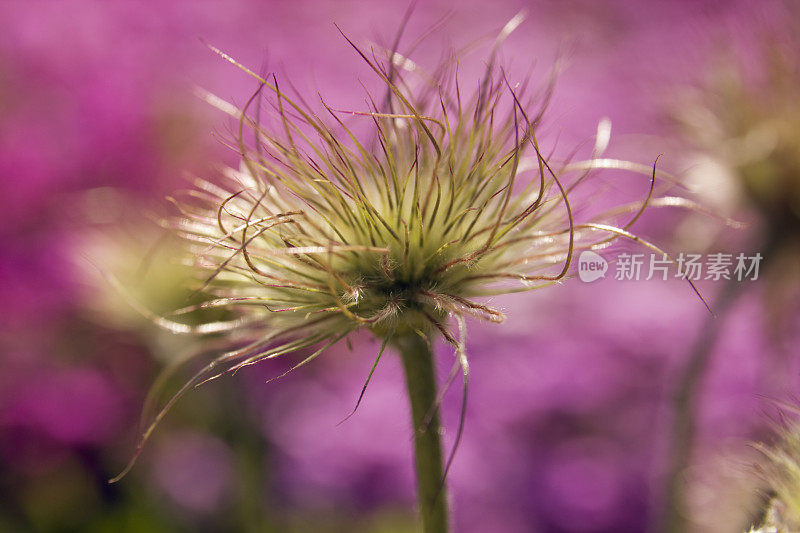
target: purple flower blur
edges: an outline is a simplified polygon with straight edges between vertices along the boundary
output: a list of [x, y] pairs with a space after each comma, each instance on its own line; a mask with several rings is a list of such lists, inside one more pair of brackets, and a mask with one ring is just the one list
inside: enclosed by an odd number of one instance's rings
[[[125, 511], [143, 516], [146, 527], [173, 529], [193, 523], [182, 515], [200, 514], [211, 524], [231, 524], [220, 517], [239, 493], [233, 431], [244, 432], [267, 449], [266, 460], [247, 467], [262, 476], [258, 504], [285, 521], [345, 507], [344, 515], [330, 514], [330, 525], [365, 516], [367, 530], [384, 510], [407, 509], [412, 499], [411, 444], [397, 361], [385, 360], [356, 416], [337, 427], [353, 406], [376, 347], [365, 341], [274, 387], [262, 384], [279, 366], [244, 372], [232, 379], [242, 405], [241, 423], [233, 429], [197, 411], [178, 412], [176, 425], [190, 425], [197, 435], [163, 430], [165, 441], [154, 445], [151, 480], [131, 480], [130, 495], [104, 486], [129, 451], [141, 401], [158, 367], [152, 354], [171, 350], [150, 334], [104, 323], [85, 311], [83, 282], [71, 266], [86, 226], [111, 225], [86, 207], [84, 192], [109, 187], [122, 189], [139, 205], [151, 205], [178, 183], [183, 172], [207, 172], [216, 161], [236, 159], [208, 134], [220, 119], [190, 95], [195, 84], [242, 104], [253, 88], [201, 44], [199, 37], [229, 51], [246, 64], [285, 68], [304, 88], [326, 79], [326, 97], [343, 108], [360, 106], [362, 97], [345, 91], [362, 72], [329, 23], [339, 21], [351, 35], [384, 35], [394, 27], [407, 2], [381, 4], [353, 1], [334, 3], [237, 1], [220, 4], [181, 1], [156, 4], [10, 1], [0, 4], [0, 164], [0, 296], [4, 304], [0, 343], [0, 528], [56, 530], [59, 521], [78, 529], [125, 522]], [[704, 323], [704, 311], [679, 282], [606, 282], [588, 286], [572, 280], [565, 289], [527, 300], [502, 300], [510, 318], [505, 329], [471, 327], [472, 383], [467, 430], [451, 475], [457, 531], [555, 532], [649, 531], [659, 512], [671, 384]], [[504, 46], [504, 57], [518, 65], [551, 63], [563, 41], [567, 66], [559, 80], [546, 134], [563, 154], [590, 138], [600, 118], [612, 117], [614, 149], [636, 152], [644, 142], [630, 134], [665, 135], [657, 104], [665, 77], [682, 80], [701, 67], [706, 30], [748, 19], [747, 2], [618, 2], [547, 2], [531, 7], [529, 21]], [[715, 530], [710, 515], [730, 516], [726, 531], [742, 531], [756, 497], [732, 503], [702, 490], [725, 476], [715, 467], [696, 473], [722, 455], [746, 453], [746, 441], [763, 433], [762, 394], [780, 397], [797, 390], [797, 357], [788, 358], [785, 386], [775, 391], [770, 340], [758, 287], [734, 307], [723, 328], [701, 396], [691, 481], [697, 531]], [[470, 1], [458, 7], [441, 31], [459, 45], [503, 25], [522, 5], [512, 0], [492, 3]], [[450, 10], [445, 1], [420, 3], [408, 33], [417, 35]], [[53, 503], [71, 490], [85, 514], [78, 518]], [[445, 402], [446, 427], [455, 428], [459, 405], [455, 394]], [[670, 146], [662, 159], [666, 168], [681, 169], [683, 152]], [[781, 341], [792, 357], [800, 342], [796, 334]], [[669, 226], [657, 218], [645, 230], [655, 234]], [[171, 497], [149, 507], [150, 492]], [[178, 481], [197, 486], [182, 496]], [[429, 48], [422, 60], [435, 59], [439, 50]], [[708, 283], [703, 293], [712, 297], [718, 287]], [[644, 143], [657, 156], [660, 143]]]

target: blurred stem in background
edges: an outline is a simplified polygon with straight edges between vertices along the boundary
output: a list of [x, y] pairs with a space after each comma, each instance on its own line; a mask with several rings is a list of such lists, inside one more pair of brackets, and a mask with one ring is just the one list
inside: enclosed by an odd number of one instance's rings
[[448, 525], [447, 493], [444, 483], [442, 453], [440, 437], [440, 423], [438, 411], [434, 406], [437, 400], [437, 389], [433, 359], [432, 346], [428, 340], [413, 332], [399, 338], [396, 343], [401, 355], [411, 404], [414, 444], [415, 467], [417, 480], [417, 492], [419, 511], [424, 533], [445, 533], [449, 530]]
[[[727, 280], [718, 294], [713, 305], [715, 316], [710, 317], [694, 343], [687, 362], [678, 377], [672, 398], [672, 423], [670, 429], [671, 440], [663, 493], [664, 501], [659, 530], [663, 533], [684, 533], [690, 530], [691, 523], [687, 514], [684, 473], [691, 463], [691, 456], [696, 434], [696, 420], [698, 413], [698, 400], [702, 385], [710, 367], [714, 348], [726, 319], [739, 297], [743, 295], [748, 285], [732, 277]], [[764, 257], [770, 258], [782, 248], [781, 239], [769, 238], [763, 253]], [[769, 275], [765, 271], [764, 278]]]
[[688, 360], [678, 377], [672, 400], [672, 424], [668, 434], [671, 435], [670, 453], [665, 479], [663, 516], [661, 529], [662, 533], [687, 533], [689, 524], [686, 507], [683, 475], [690, 463], [696, 429], [695, 419], [698, 409], [698, 398], [703, 381], [710, 366], [711, 356], [725, 318], [740, 294], [742, 285], [733, 278], [725, 283], [713, 305], [716, 315], [709, 318], [695, 342]]

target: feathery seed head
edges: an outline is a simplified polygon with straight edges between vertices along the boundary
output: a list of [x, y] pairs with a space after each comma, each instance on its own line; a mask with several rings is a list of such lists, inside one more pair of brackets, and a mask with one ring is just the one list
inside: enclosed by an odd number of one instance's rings
[[[796, 236], [800, 230], [800, 82], [800, 58], [794, 38], [785, 36], [780, 31], [770, 32], [763, 25], [755, 24], [754, 43], [743, 50], [744, 57], [726, 51], [711, 70], [709, 78], [699, 89], [687, 93], [677, 106], [676, 115], [691, 141], [700, 149], [710, 155], [735, 177], [752, 205], [762, 213], [769, 225], [769, 230], [781, 238]], [[800, 23], [800, 12], [786, 12], [788, 25]]]
[[[192, 242], [198, 264], [209, 271], [202, 288], [216, 298], [207, 305], [245, 306], [271, 326], [301, 327], [323, 336], [339, 335], [365, 326], [382, 337], [393, 331], [439, 329], [449, 313], [473, 314], [497, 322], [503, 315], [471, 299], [495, 292], [497, 283], [515, 279], [530, 284], [553, 282], [565, 276], [575, 238], [565, 188], [539, 151], [534, 131], [544, 105], [532, 109], [502, 75], [491, 69], [472, 98], [462, 101], [459, 89], [453, 95], [445, 90], [455, 66], [444, 67], [439, 80], [419, 94], [409, 91], [400, 71], [391, 65], [380, 65], [364, 56], [390, 91], [383, 105], [369, 100], [370, 110], [358, 114], [374, 126], [374, 139], [363, 144], [336, 111], [323, 102], [332, 124], [281, 92], [276, 79], [259, 79], [259, 91], [239, 115], [240, 126], [252, 128], [255, 140], [248, 146], [240, 132], [238, 142], [242, 157], [241, 169], [227, 171], [225, 187], [204, 183], [197, 202], [181, 205], [184, 216], [177, 227]], [[280, 128], [267, 129], [249, 112], [266, 92]], [[524, 166], [529, 182], [518, 181]], [[557, 273], [546, 268], [560, 263]]]
[[[307, 338], [317, 342], [367, 327], [381, 337], [408, 331], [444, 330], [448, 314], [473, 315], [499, 323], [504, 316], [474, 298], [536, 288], [565, 278], [575, 249], [601, 247], [627, 230], [606, 224], [603, 218], [577, 224], [568, 197], [592, 167], [602, 167], [608, 159], [555, 166], [541, 153], [535, 131], [547, 104], [548, 86], [541, 101], [527, 95], [528, 84], [516, 88], [491, 61], [473, 97], [464, 99], [456, 82], [456, 63], [444, 63], [436, 76], [415, 87], [394, 59], [384, 64], [371, 59], [353, 45], [388, 88], [382, 102], [370, 98], [365, 112], [340, 112], [321, 102], [329, 120], [324, 120], [309, 106], [281, 91], [276, 77], [263, 78], [249, 71], [260, 86], [243, 110], [234, 110], [211, 95], [205, 97], [239, 119], [238, 149], [243, 157], [240, 169], [227, 171], [224, 186], [202, 182], [191, 203], [182, 202], [178, 230], [191, 242], [197, 265], [207, 271], [200, 289], [213, 296], [206, 306], [247, 307], [247, 316], [273, 331], [312, 332]], [[343, 119], [344, 114], [372, 123], [374, 138], [363, 142]], [[260, 120], [260, 100], [266, 100], [276, 126], [268, 129]], [[639, 210], [641, 202], [615, 210], [614, 216]], [[254, 135], [251, 144], [244, 140], [248, 127]]]
[[[257, 80], [258, 88], [242, 109], [204, 92], [204, 99], [237, 119], [238, 131], [232, 146], [241, 156], [240, 168], [227, 170], [221, 182], [199, 181], [175, 203], [181, 215], [169, 223], [188, 243], [191, 263], [199, 273], [197, 291], [209, 297], [204, 303], [175, 311], [178, 316], [206, 308], [228, 309], [235, 319], [190, 326], [180, 322], [159, 321], [178, 332], [225, 333], [242, 347], [223, 354], [206, 366], [175, 395], [143, 436], [142, 443], [169, 406], [190, 387], [259, 361], [308, 348], [313, 352], [292, 368], [304, 365], [356, 330], [368, 329], [384, 342], [378, 357], [387, 344], [410, 334], [442, 337], [456, 348], [466, 384], [464, 317], [471, 316], [499, 323], [505, 316], [481, 300], [496, 294], [529, 291], [567, 278], [575, 251], [604, 248], [620, 235], [661, 252], [628, 231], [654, 196], [656, 168], [601, 157], [608, 143], [609, 124], [602, 122], [592, 158], [587, 161], [558, 161], [542, 153], [536, 133], [553, 87], [552, 81], [536, 94], [527, 81], [515, 85], [496, 64], [496, 46], [471, 97], [459, 87], [456, 59], [446, 61], [432, 74], [426, 74], [395, 51], [387, 52], [385, 62], [367, 54], [345, 37], [384, 85], [385, 93], [367, 97], [364, 111], [337, 111], [321, 98], [318, 111], [298, 95], [287, 95], [275, 76], [259, 76], [217, 49], [213, 50]], [[569, 201], [597, 167], [630, 170], [650, 179], [649, 193], [641, 200], [607, 209], [579, 222]], [[661, 205], [693, 205], [668, 196]], [[371, 128], [368, 137], [357, 132], [354, 124]], [[514, 19], [502, 33], [496, 44], [520, 21]]]
[[800, 430], [796, 424], [789, 424], [780, 431], [778, 442], [772, 445], [756, 444], [756, 448], [764, 455], [764, 462], [758, 466], [759, 472], [773, 496], [763, 523], [758, 531], [765, 533], [769, 531], [795, 531], [800, 529]]

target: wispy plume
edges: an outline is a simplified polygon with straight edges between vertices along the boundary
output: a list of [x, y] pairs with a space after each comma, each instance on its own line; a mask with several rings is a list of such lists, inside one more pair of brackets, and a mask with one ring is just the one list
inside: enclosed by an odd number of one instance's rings
[[[659, 248], [630, 231], [648, 205], [695, 206], [678, 197], [657, 197], [657, 167], [603, 157], [610, 134], [610, 121], [601, 121], [591, 159], [560, 161], [542, 149], [537, 133], [554, 87], [554, 77], [537, 89], [529, 79], [516, 80], [497, 63], [497, 51], [505, 37], [523, 21], [519, 14], [502, 29], [486, 62], [485, 73], [465, 90], [459, 81], [459, 57], [449, 57], [429, 73], [396, 50], [365, 50], [342, 32], [342, 36], [380, 81], [383, 90], [367, 95], [363, 110], [339, 110], [320, 97], [314, 106], [275, 75], [260, 75], [211, 45], [213, 51], [252, 77], [257, 88], [242, 108], [201, 90], [201, 97], [237, 121], [230, 147], [242, 157], [240, 167], [227, 169], [218, 181], [197, 180], [191, 189], [173, 196], [178, 215], [164, 223], [186, 243], [187, 263], [197, 274], [192, 289], [205, 300], [157, 319], [158, 324], [179, 333], [224, 334], [235, 347], [207, 364], [170, 399], [143, 435], [139, 450], [173, 402], [193, 387], [262, 361], [302, 351], [303, 356], [289, 371], [309, 363], [358, 330], [370, 330], [381, 342], [372, 372], [389, 345], [402, 353], [408, 380], [417, 439], [432, 439], [417, 446], [418, 476], [429, 475], [420, 504], [424, 521], [447, 522], [440, 503], [447, 467], [441, 465], [437, 412], [442, 393], [437, 390], [430, 363], [432, 339], [442, 338], [453, 347], [456, 358], [444, 390], [461, 375], [465, 402], [469, 371], [466, 348], [466, 318], [502, 323], [505, 315], [491, 305], [491, 296], [535, 290], [567, 279], [575, 252], [603, 249], [622, 237], [663, 254]], [[651, 186], [641, 198], [631, 203], [618, 203], [588, 186], [596, 169], [629, 170]], [[215, 322], [181, 320], [205, 309], [224, 310], [231, 319]], [[413, 392], [418, 377], [425, 390]], [[358, 400], [364, 397], [371, 371]], [[456, 446], [463, 428], [463, 411]]]

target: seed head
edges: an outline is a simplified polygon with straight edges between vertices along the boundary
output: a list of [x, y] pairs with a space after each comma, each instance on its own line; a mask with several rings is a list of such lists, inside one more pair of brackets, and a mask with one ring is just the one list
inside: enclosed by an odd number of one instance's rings
[[696, 89], [686, 92], [676, 108], [676, 117], [693, 144], [734, 177], [750, 204], [758, 210], [766, 221], [772, 240], [796, 239], [800, 231], [800, 80], [800, 58], [794, 33], [800, 20], [800, 12], [787, 2], [781, 28], [776, 30], [756, 18], [749, 36], [751, 41], [736, 54], [727, 50], [718, 57], [707, 78]]
[[[758, 531], [764, 533], [771, 531], [797, 531], [800, 527], [800, 427], [795, 423], [785, 425], [780, 431], [777, 443], [771, 445], [759, 444], [754, 445], [763, 455], [764, 461], [757, 466], [760, 475], [766, 484], [772, 497], [763, 523]], [[796, 407], [791, 409], [796, 412]]]
[[[233, 320], [192, 326], [177, 321], [160, 323], [180, 332], [223, 333], [242, 347], [219, 356], [185, 385], [167, 407], [188, 388], [257, 362], [301, 350], [311, 352], [291, 369], [306, 364], [352, 333], [368, 329], [386, 345], [403, 335], [441, 336], [455, 347], [466, 384], [465, 316], [501, 323], [505, 316], [485, 301], [493, 295], [538, 289], [567, 278], [575, 251], [604, 248], [620, 236], [661, 251], [628, 231], [648, 204], [681, 205], [682, 198], [654, 199], [656, 168], [600, 158], [608, 142], [610, 123], [602, 122], [591, 160], [557, 161], [542, 151], [536, 134], [553, 88], [552, 81], [536, 92], [527, 81], [516, 85], [496, 63], [496, 47], [471, 96], [460, 89], [457, 59], [446, 60], [431, 74], [422, 74], [412, 61], [391, 50], [381, 59], [345, 38], [383, 84], [382, 94], [367, 96], [363, 110], [338, 111], [321, 98], [317, 107], [284, 90], [276, 76], [260, 76], [217, 49], [210, 48], [257, 80], [257, 90], [241, 109], [205, 92], [204, 99], [237, 119], [238, 128], [231, 146], [242, 156], [239, 169], [228, 169], [219, 182], [199, 181], [175, 202], [181, 214], [168, 223], [187, 242], [191, 264], [198, 273], [196, 290], [208, 298], [203, 303], [175, 311], [177, 316], [208, 307], [229, 310]], [[639, 200], [607, 209], [609, 198], [598, 198], [599, 210], [588, 203], [593, 197], [580, 191], [596, 168], [626, 169], [650, 178], [649, 194]], [[596, 213], [578, 221], [572, 197], [582, 198], [581, 212]], [[498, 43], [518, 21], [502, 32]]]

